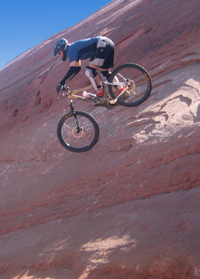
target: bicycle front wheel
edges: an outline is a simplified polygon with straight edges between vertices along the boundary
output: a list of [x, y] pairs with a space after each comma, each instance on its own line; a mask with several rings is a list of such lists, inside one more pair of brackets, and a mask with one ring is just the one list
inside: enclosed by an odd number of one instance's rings
[[149, 74], [144, 68], [139, 65], [132, 63], [127, 63], [121, 65], [114, 70], [109, 78], [109, 82], [114, 84], [108, 86], [110, 94], [114, 100], [120, 93], [120, 89], [125, 88], [127, 87], [127, 91], [118, 99], [118, 103], [124, 106], [133, 107], [133, 106], [137, 106], [146, 100], [149, 96], [151, 92], [152, 88], [152, 84], [151, 79]]
[[85, 112], [81, 111], [75, 111], [74, 114], [71, 112], [63, 116], [59, 122], [57, 128], [57, 135], [59, 140], [63, 147], [73, 152], [83, 152], [87, 151], [93, 147], [96, 143], [98, 139], [99, 135], [99, 128], [98, 124], [94, 118], [89, 114]]

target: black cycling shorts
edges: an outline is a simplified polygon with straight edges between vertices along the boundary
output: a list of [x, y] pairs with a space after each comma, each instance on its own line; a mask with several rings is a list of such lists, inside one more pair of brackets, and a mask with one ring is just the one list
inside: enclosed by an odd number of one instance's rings
[[91, 59], [90, 62], [90, 64], [97, 66], [103, 69], [108, 69], [113, 67], [114, 65], [114, 56], [115, 46], [112, 40], [108, 38], [104, 37], [100, 37], [100, 38], [98, 41], [95, 53]]

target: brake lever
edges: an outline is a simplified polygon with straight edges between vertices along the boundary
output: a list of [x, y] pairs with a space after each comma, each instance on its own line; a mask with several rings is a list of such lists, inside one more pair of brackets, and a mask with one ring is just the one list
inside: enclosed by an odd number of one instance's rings
[[62, 88], [63, 91], [69, 92], [69, 87], [65, 85], [63, 85]]

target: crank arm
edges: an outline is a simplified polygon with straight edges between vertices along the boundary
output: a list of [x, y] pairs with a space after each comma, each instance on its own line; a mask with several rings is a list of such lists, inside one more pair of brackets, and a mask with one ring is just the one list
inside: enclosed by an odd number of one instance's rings
[[109, 101], [109, 103], [113, 105], [117, 103], [118, 100], [124, 93], [128, 88], [127, 86], [114, 100]]

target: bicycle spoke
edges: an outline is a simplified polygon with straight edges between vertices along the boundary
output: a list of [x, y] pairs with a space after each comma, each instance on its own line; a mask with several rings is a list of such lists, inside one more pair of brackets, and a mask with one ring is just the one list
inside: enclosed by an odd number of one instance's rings
[[81, 152], [85, 151], [89, 149], [96, 143], [98, 139], [99, 131], [98, 125], [94, 119], [88, 114], [84, 112], [79, 111], [77, 112], [76, 113], [76, 119], [75, 119], [73, 114], [69, 114], [63, 117], [58, 125], [58, 137], [62, 145], [66, 148], [72, 151], [77, 152]]
[[119, 98], [118, 102], [123, 105], [128, 106], [132, 106], [137, 105], [141, 103], [148, 98], [149, 95], [151, 90], [151, 80], [148, 74], [145, 69], [138, 65], [129, 63], [131, 64], [124, 64], [115, 69], [112, 74], [109, 81], [115, 83], [115, 85], [109, 85], [109, 90], [112, 97], [115, 98], [121, 93], [120, 88], [122, 91], [122, 88], [127, 88], [127, 93], [123, 95]]

